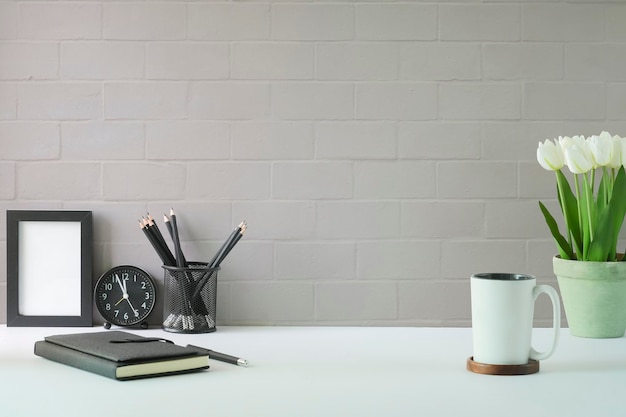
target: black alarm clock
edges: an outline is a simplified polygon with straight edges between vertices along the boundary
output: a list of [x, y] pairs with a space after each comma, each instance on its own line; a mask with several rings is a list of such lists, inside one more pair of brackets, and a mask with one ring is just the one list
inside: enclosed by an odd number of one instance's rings
[[139, 324], [141, 328], [148, 328], [147, 318], [153, 309], [156, 301], [156, 287], [153, 280], [149, 274], [138, 267], [127, 265], [121, 265], [113, 268], [102, 274], [95, 285], [94, 294], [95, 303], [99, 312], [106, 321], [104, 327], [109, 329], [112, 324], [120, 326], [133, 326]]

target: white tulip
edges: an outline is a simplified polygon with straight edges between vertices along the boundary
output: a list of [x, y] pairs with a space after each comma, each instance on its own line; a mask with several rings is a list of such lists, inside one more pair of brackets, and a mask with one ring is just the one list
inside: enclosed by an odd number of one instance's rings
[[614, 152], [614, 144], [611, 136], [608, 132], [604, 131], [599, 135], [593, 135], [587, 140], [589, 149], [591, 153], [594, 168], [606, 166], [612, 161]]
[[537, 159], [539, 163], [544, 169], [549, 170], [555, 171], [559, 170], [564, 166], [565, 162], [563, 151], [561, 146], [547, 139], [546, 139], [544, 143], [539, 142], [537, 150]]
[[566, 143], [563, 150], [564, 150], [565, 162], [572, 173], [577, 174], [582, 174], [590, 171], [593, 167], [593, 158], [587, 144], [584, 140], [580, 141], [580, 136], [571, 137], [571, 141]]
[[563, 137], [559, 137], [558, 142], [565, 153], [566, 149], [571, 146], [576, 145], [582, 149], [588, 150], [588, 144], [586, 140], [583, 136], [576, 136], [570, 137], [567, 136]]
[[608, 164], [609, 167], [615, 169], [619, 168], [622, 164], [622, 157], [623, 153], [622, 148], [624, 139], [617, 135], [614, 135], [611, 139], [613, 146], [613, 155], [611, 160]]
[[566, 136], [566, 137], [559, 136], [557, 140], [558, 144], [561, 146], [563, 150], [570, 144], [572, 140], [571, 138]]

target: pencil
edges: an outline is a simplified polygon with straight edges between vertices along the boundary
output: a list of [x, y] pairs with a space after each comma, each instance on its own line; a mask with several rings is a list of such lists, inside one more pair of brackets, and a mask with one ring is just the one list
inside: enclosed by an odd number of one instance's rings
[[157, 254], [161, 260], [165, 265], [171, 265], [173, 259], [169, 258], [167, 254], [160, 245], [155, 238], [152, 232], [148, 227], [145, 218], [139, 221], [140, 227], [153, 247]]
[[176, 265], [176, 261], [173, 255], [165, 241], [153, 218], [151, 218], [151, 215], [148, 219], [142, 218], [146, 229], [150, 237], [156, 246], [156, 250], [162, 254], [163, 258], [168, 260], [163, 264], [172, 266]]
[[176, 216], [173, 209], [171, 207], [170, 212], [170, 223], [171, 229], [168, 227], [170, 231], [174, 245], [176, 257], [177, 266], [182, 267], [187, 267], [187, 263], [181, 248], [179, 235], [177, 223]]
[[[192, 301], [191, 293], [193, 289], [194, 282], [193, 277], [190, 271], [184, 271], [183, 274], [186, 282], [179, 281], [179, 285], [181, 289], [181, 295], [185, 305], [184, 312], [181, 317], [183, 329], [189, 329], [193, 330], [195, 326], [194, 323], [193, 315], [195, 311]], [[181, 248], [176, 217], [173, 209], [170, 209], [170, 217], [164, 216], [164, 221], [172, 239], [174, 245], [176, 266], [180, 268], [187, 268], [188, 265]]]
[[154, 232], [154, 234], [158, 240], [162, 247], [171, 253], [167, 244], [157, 224], [156, 223], [154, 218], [148, 213], [147, 214], [148, 225]]
[[[191, 298], [192, 302], [197, 302], [201, 304], [201, 294], [203, 289], [207, 284], [209, 280], [217, 270], [222, 262], [242, 237], [247, 228], [246, 222], [242, 221], [226, 240], [217, 252], [211, 261], [208, 265], [208, 270], [196, 284]], [[207, 315], [207, 321], [209, 318]]]
[[247, 224], [244, 220], [231, 234], [225, 243], [212, 260], [210, 264], [211, 267], [218, 267], [230, 252], [243, 236], [247, 228]]
[[241, 230], [245, 222], [241, 222], [238, 226], [231, 234], [222, 245], [218, 251], [215, 254], [208, 264], [212, 268], [221, 255], [223, 253], [226, 251], [230, 243], [234, 240], [236, 236]]

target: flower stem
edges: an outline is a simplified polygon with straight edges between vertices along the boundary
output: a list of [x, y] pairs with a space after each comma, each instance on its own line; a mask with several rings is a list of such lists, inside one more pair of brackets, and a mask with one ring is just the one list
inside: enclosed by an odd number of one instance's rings
[[[587, 209], [589, 232], [590, 242], [592, 242], [594, 238], [594, 225], [592, 220], [594, 217], [594, 213], [592, 213], [593, 194], [586, 174], [583, 174], [583, 185], [585, 189], [586, 197]], [[594, 175], [592, 170], [592, 185], [593, 183], [593, 179]]]
[[591, 172], [591, 186], [589, 188], [592, 190], [594, 190], [595, 186], [595, 169], [592, 169]]
[[566, 230], [568, 231], [567, 236], [569, 246], [572, 248], [572, 235], [570, 227], [568, 222], [567, 205], [563, 190], [558, 180], [558, 172], [554, 171], [557, 178], [557, 189], [562, 208], [563, 216], [565, 223]]
[[616, 174], [616, 170], [615, 168], [611, 168], [611, 173], [609, 177], [608, 175], [608, 179], [610, 179], [610, 181], [606, 181], [607, 185], [607, 192], [605, 193], [606, 197], [606, 202], [607, 206], [612, 197], [613, 188], [615, 180]]
[[578, 179], [578, 174], [574, 174], [574, 186], [576, 189], [576, 205], [578, 209], [578, 230], [580, 230], [580, 239], [581, 245], [579, 253], [576, 254], [579, 261], [583, 261], [587, 259], [585, 252], [588, 248], [588, 246], [585, 241], [585, 231], [583, 223], [583, 217], [582, 206], [580, 202], [580, 185]]

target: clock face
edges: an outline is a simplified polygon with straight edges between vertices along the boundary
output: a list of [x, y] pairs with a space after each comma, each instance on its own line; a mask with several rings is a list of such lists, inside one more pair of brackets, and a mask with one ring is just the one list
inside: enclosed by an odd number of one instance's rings
[[156, 298], [156, 289], [153, 281], [148, 273], [137, 267], [124, 265], [115, 267], [106, 272], [98, 279], [94, 292], [94, 296], [97, 308], [104, 319], [113, 324], [121, 326], [128, 326], [143, 322], [153, 309]]

